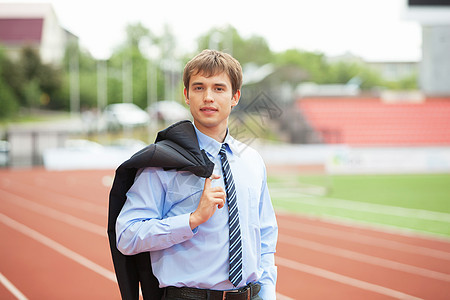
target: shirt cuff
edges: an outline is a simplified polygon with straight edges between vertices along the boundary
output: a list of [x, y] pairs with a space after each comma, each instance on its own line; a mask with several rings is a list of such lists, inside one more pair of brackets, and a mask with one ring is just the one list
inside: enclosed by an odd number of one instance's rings
[[177, 244], [182, 242], [188, 240], [193, 237], [197, 230], [197, 228], [193, 230], [191, 230], [189, 222], [190, 214], [182, 214], [184, 215], [179, 215], [174, 217], [170, 217], [168, 220], [170, 228], [171, 235], [171, 239], [174, 244]]
[[269, 300], [276, 299], [276, 291], [275, 286], [271, 285], [261, 285], [261, 289], [259, 293], [258, 294], [259, 297], [264, 300]]

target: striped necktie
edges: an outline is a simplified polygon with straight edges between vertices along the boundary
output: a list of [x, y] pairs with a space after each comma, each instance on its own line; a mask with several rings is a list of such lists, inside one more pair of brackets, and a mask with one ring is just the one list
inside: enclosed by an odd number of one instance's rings
[[239, 221], [239, 216], [236, 195], [235, 186], [233, 178], [226, 154], [226, 144], [223, 144], [219, 153], [222, 165], [222, 171], [223, 169], [225, 187], [227, 195], [228, 208], [229, 212], [229, 234], [230, 238], [229, 245], [229, 279], [234, 286], [236, 287], [242, 279], [242, 252], [241, 237]]

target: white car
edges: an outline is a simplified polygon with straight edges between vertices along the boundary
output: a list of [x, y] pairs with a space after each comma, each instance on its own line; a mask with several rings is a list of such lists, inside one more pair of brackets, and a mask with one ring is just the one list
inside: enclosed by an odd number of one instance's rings
[[149, 124], [150, 117], [147, 112], [140, 108], [136, 105], [132, 103], [117, 103], [115, 104], [111, 104], [106, 107], [103, 114], [104, 121], [108, 129], [128, 128], [133, 127], [145, 126]]
[[167, 124], [172, 123], [183, 120], [190, 119], [189, 109], [181, 104], [175, 101], [167, 100], [159, 101], [153, 104], [147, 108], [147, 110], [152, 120], [156, 120]]

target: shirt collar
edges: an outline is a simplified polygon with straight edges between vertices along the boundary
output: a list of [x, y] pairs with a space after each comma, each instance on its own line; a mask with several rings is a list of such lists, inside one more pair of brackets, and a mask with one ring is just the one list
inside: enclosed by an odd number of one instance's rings
[[[200, 149], [203, 149], [211, 155], [211, 156], [216, 157], [221, 149], [222, 143], [220, 143], [214, 139], [201, 132], [196, 128], [195, 124], [193, 124], [195, 129]], [[236, 140], [229, 134], [229, 130], [227, 130], [227, 134], [224, 140], [224, 144], [225, 143], [228, 145], [227, 150], [234, 155], [238, 155], [239, 152], [236, 145]]]

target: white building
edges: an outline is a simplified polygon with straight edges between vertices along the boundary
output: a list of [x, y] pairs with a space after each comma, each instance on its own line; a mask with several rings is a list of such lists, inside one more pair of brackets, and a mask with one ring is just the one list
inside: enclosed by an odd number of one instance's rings
[[77, 42], [78, 38], [63, 28], [61, 26], [51, 4], [45, 3], [0, 3], [0, 44], [12, 58], [18, 58], [21, 49], [25, 46], [29, 46], [37, 50], [43, 63], [60, 64], [64, 56], [67, 44], [71, 41]]
[[407, 9], [405, 13], [405, 18], [419, 22], [422, 27], [422, 59], [420, 67], [420, 85], [423, 92], [428, 95], [442, 96], [446, 96], [450, 95], [450, 0], [408, 0]]

